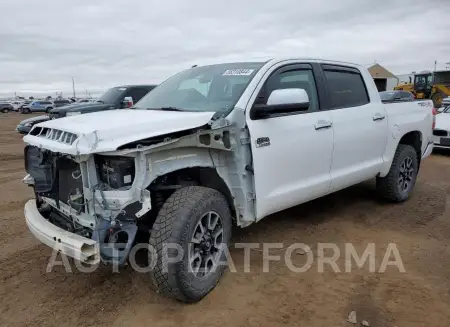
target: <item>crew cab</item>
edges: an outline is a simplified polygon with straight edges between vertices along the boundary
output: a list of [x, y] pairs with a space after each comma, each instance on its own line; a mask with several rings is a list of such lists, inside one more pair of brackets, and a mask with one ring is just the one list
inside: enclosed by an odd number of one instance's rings
[[[148, 232], [149, 245], [156, 257], [150, 274], [155, 285], [162, 293], [185, 302], [199, 301], [214, 288], [224, 270], [225, 247], [229, 245], [233, 225], [246, 227], [274, 213], [376, 177], [378, 193], [389, 201], [400, 202], [408, 199], [414, 187], [421, 162], [433, 150], [432, 131], [435, 118], [431, 100], [425, 100], [383, 104], [370, 73], [361, 66], [349, 63], [306, 59], [273, 59], [265, 62], [254, 61], [194, 67], [172, 76], [139, 101], [133, 110], [115, 110], [71, 117], [37, 124], [24, 139], [26, 175], [24, 182], [33, 187], [37, 198], [25, 204], [25, 218], [31, 232], [44, 243], [85, 263], [125, 263], [135, 242], [138, 229]], [[178, 260], [173, 262], [165, 257], [175, 255]], [[176, 250], [167, 245], [178, 244]]]

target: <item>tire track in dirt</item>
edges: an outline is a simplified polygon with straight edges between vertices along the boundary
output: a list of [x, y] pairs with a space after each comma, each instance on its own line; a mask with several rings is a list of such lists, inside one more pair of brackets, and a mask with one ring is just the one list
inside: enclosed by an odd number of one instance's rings
[[0, 154], [0, 161], [9, 161], [18, 160], [22, 159], [23, 161], [23, 155], [22, 153], [20, 154]]
[[[0, 174], [9, 174], [21, 172], [21, 173], [25, 173], [24, 167], [18, 167], [14, 168], [0, 169]], [[23, 163], [22, 159], [18, 165], [19, 165]]]
[[8, 183], [12, 181], [17, 181], [18, 183], [21, 182], [21, 178], [23, 178], [23, 175], [22, 170], [18, 170], [19, 173], [20, 171], [20, 174], [16, 172], [16, 173], [13, 174], [13, 176], [10, 176], [0, 177], [0, 188], [2, 184]]

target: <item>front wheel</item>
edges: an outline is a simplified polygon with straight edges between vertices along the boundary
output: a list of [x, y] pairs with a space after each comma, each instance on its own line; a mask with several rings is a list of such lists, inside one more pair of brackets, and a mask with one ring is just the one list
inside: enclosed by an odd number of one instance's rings
[[9, 109], [7, 108], [3, 108], [2, 111], [4, 113], [8, 113], [9, 111]]
[[[166, 201], [159, 212], [150, 235], [150, 245], [156, 250], [157, 258], [156, 265], [151, 273], [153, 282], [157, 289], [164, 295], [175, 298], [184, 302], [197, 302], [207, 295], [217, 284], [226, 267], [226, 258], [224, 249], [230, 241], [232, 220], [228, 204], [224, 196], [216, 190], [204, 187], [194, 186], [182, 188], [174, 192]], [[168, 263], [167, 257], [171, 260], [177, 256], [181, 258], [173, 263]], [[175, 248], [182, 249], [182, 255]]]
[[379, 194], [387, 200], [395, 202], [401, 202], [407, 200], [414, 187], [417, 177], [419, 164], [416, 150], [412, 146], [400, 144], [397, 149], [389, 172], [385, 177], [377, 179], [377, 189]]

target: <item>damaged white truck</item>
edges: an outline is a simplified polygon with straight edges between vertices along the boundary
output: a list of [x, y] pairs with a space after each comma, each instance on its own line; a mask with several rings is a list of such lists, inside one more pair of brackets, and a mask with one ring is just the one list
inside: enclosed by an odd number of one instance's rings
[[[400, 202], [407, 199], [414, 186], [422, 159], [431, 153], [433, 146], [431, 139], [434, 117], [432, 102], [428, 100], [383, 104], [370, 74], [364, 68], [354, 64], [320, 60], [275, 59], [265, 62], [245, 62], [193, 67], [171, 77], [148, 94], [132, 109], [107, 111], [65, 118], [37, 124], [25, 138], [25, 166], [28, 174], [23, 181], [34, 188], [35, 198], [25, 204], [26, 222], [31, 232], [45, 244], [86, 263], [126, 263], [138, 231], [147, 231], [150, 245], [156, 250], [157, 260], [151, 274], [153, 282], [162, 293], [187, 302], [195, 302], [207, 295], [217, 283], [225, 268], [219, 261], [223, 261], [224, 249], [230, 242], [232, 226], [246, 227], [271, 214], [373, 178], [377, 178], [377, 191], [388, 200]], [[175, 263], [167, 265], [162, 256], [166, 242], [178, 244], [185, 254]]]

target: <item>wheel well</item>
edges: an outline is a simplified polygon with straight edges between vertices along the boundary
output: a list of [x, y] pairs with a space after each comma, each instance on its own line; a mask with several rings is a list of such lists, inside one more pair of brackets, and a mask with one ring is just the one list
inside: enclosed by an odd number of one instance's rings
[[418, 160], [420, 165], [421, 158], [422, 154], [421, 152], [422, 142], [422, 136], [420, 132], [418, 131], [413, 131], [404, 135], [400, 140], [399, 144], [408, 145], [412, 146], [416, 151]]
[[174, 171], [158, 177], [152, 182], [148, 188], [152, 195], [152, 208], [150, 216], [152, 216], [149, 222], [154, 221], [158, 212], [165, 201], [174, 191], [180, 188], [190, 186], [202, 186], [214, 189], [220, 192], [225, 196], [233, 216], [235, 216], [235, 213], [233, 197], [226, 183], [217, 173], [216, 169], [207, 167], [191, 167]]

